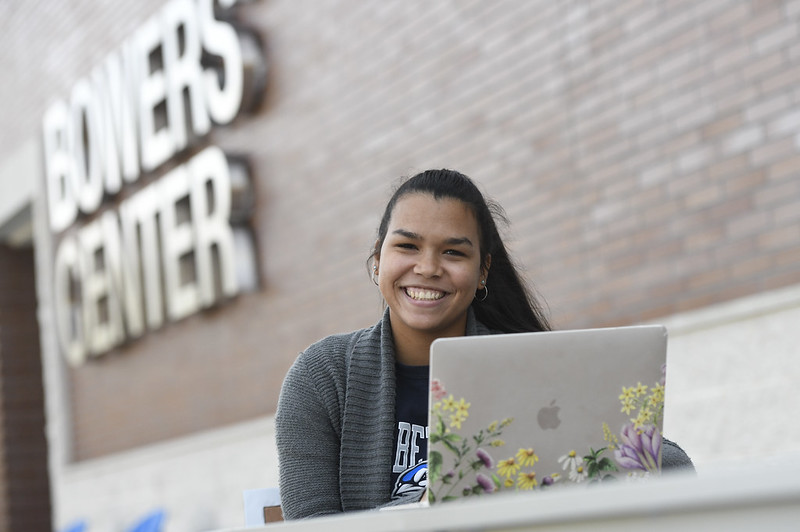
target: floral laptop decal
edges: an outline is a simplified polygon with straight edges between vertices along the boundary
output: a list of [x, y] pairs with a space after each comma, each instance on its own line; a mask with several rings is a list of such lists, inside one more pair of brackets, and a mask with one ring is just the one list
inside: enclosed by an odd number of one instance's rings
[[661, 325], [617, 328], [520, 334], [438, 340], [432, 348], [428, 454], [428, 499], [430, 504], [509, 491], [533, 492], [615, 481], [640, 481], [661, 473], [661, 439], [666, 379], [666, 331]]

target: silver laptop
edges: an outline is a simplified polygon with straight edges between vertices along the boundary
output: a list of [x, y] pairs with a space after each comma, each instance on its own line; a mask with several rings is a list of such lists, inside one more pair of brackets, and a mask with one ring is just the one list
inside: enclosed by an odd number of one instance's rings
[[633, 481], [660, 474], [667, 334], [664, 326], [643, 326], [438, 339], [431, 345], [428, 459], [428, 496], [430, 504], [499, 492], [552, 490], [616, 480]]

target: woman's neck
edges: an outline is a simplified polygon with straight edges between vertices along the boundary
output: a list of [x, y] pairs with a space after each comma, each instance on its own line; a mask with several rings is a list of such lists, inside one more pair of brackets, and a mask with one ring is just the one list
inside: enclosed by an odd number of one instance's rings
[[435, 338], [426, 338], [416, 334], [401, 334], [394, 334], [395, 352], [395, 357], [397, 361], [405, 365], [414, 366], [424, 366], [429, 365], [430, 359], [430, 346]]
[[[448, 331], [439, 331], [428, 334], [405, 327], [401, 324], [392, 324], [392, 331], [394, 343], [396, 361], [409, 366], [421, 366], [430, 364], [430, 347], [434, 340], [445, 337], [451, 337], [464, 336], [466, 333], [466, 318], [463, 325], [458, 325], [456, 329]], [[390, 314], [390, 324], [391, 322], [391, 312]]]

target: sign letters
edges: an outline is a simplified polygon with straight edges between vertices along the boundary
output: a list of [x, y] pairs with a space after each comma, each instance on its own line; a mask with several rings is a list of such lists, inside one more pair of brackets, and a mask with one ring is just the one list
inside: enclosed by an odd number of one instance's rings
[[[233, 7], [237, 0], [171, 0], [87, 76], [74, 84], [68, 99], [55, 101], [42, 117], [48, 219], [54, 238], [60, 235], [54, 260], [54, 303], [59, 342], [70, 364], [78, 365], [170, 321], [177, 320], [232, 297], [256, 283], [255, 253], [247, 229], [236, 224], [250, 214], [242, 204], [251, 190], [247, 164], [227, 156], [217, 146], [199, 146], [214, 125], [228, 125], [244, 110], [253, 106], [253, 96], [263, 85], [265, 78], [263, 56], [249, 57], [245, 40], [255, 38], [216, 14]], [[185, 153], [194, 153], [155, 180], [142, 180]]]

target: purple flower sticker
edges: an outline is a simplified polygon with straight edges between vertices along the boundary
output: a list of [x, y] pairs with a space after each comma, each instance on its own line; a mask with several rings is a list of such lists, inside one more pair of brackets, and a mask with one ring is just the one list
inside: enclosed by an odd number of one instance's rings
[[487, 476], [479, 473], [476, 477], [477, 482], [484, 491], [484, 492], [489, 493], [493, 492], [495, 488], [494, 482]]
[[620, 446], [614, 453], [617, 463], [622, 467], [628, 469], [637, 469], [650, 472], [658, 472], [658, 466], [661, 449], [661, 436], [656, 426], [652, 425], [645, 425], [641, 429], [637, 429], [632, 422], [624, 426], [621, 432], [621, 439]]
[[494, 465], [492, 457], [482, 448], [478, 448], [476, 451], [476, 455], [480, 460], [486, 468], [491, 469]]

